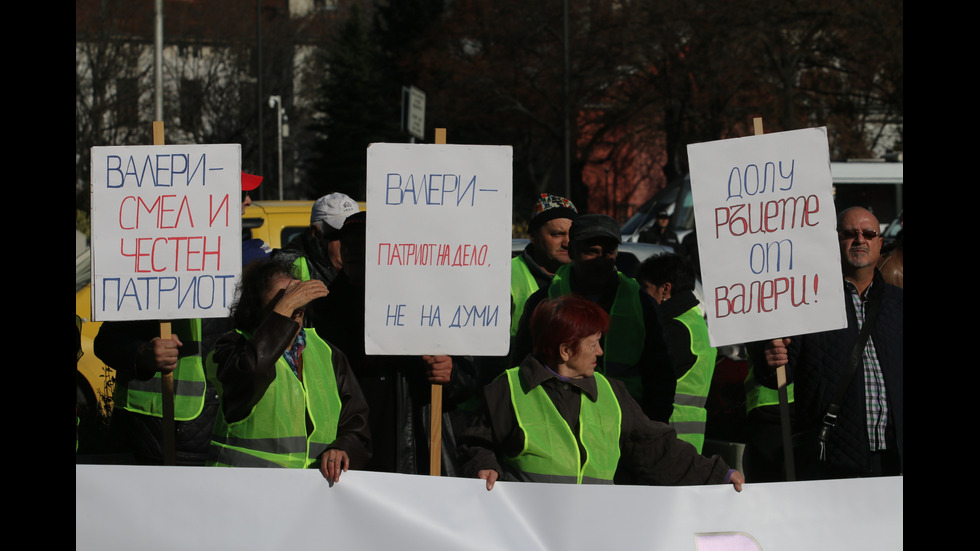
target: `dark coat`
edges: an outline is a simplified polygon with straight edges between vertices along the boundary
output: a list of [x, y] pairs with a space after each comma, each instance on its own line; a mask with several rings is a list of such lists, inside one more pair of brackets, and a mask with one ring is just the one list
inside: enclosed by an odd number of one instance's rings
[[[808, 468], [816, 447], [816, 433], [835, 393], [840, 379], [846, 369], [859, 332], [854, 308], [850, 296], [845, 296], [848, 324], [847, 328], [792, 337], [788, 349], [787, 380], [795, 383], [796, 425], [793, 432], [806, 434], [801, 452], [809, 455], [797, 458], [801, 478], [821, 477], [831, 472], [835, 476], [863, 476], [871, 473], [871, 456], [867, 431], [863, 365], [855, 371], [842, 401], [837, 427], [831, 431], [828, 439], [826, 464], [817, 466], [816, 472]], [[904, 473], [903, 332], [903, 290], [886, 283], [876, 270], [868, 298], [881, 293], [882, 303], [871, 336], [885, 381], [888, 410], [887, 438], [889, 447], [896, 446]], [[771, 388], [776, 388], [775, 374], [759, 373], [760, 383]], [[760, 358], [761, 350], [752, 354]]]

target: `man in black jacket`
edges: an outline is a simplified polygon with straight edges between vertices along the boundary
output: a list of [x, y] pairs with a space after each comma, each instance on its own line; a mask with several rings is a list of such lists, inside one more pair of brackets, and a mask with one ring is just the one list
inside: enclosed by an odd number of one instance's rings
[[[903, 291], [885, 282], [876, 267], [882, 244], [878, 221], [869, 210], [855, 207], [844, 211], [838, 216], [838, 232], [844, 281], [848, 326], [843, 329], [774, 340], [764, 344], [762, 354], [769, 369], [760, 374], [760, 382], [767, 387], [775, 387], [774, 367], [786, 364], [788, 380], [794, 382], [797, 425], [793, 431], [802, 437], [796, 456], [798, 478], [803, 479], [898, 475], [903, 473]], [[865, 346], [856, 352], [860, 358], [842, 398], [836, 420], [826, 417], [831, 401], [849, 370], [850, 359], [862, 325], [873, 309], [877, 309], [877, 318]], [[831, 421], [823, 441], [818, 435], [825, 421]]]

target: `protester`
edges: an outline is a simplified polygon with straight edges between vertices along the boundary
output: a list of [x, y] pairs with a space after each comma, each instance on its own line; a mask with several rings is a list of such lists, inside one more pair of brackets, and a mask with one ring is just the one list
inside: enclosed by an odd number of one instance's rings
[[[243, 235], [242, 250], [242, 265], [246, 266], [254, 261], [269, 257], [271, 253], [271, 248], [263, 240], [256, 238], [244, 239]], [[244, 216], [246, 208], [252, 204], [251, 192], [258, 188], [262, 181], [263, 177], [242, 172], [242, 215]]]
[[597, 373], [597, 360], [604, 353], [600, 342], [610, 323], [608, 314], [593, 302], [573, 294], [541, 301], [529, 318], [534, 350], [516, 367], [508, 370], [483, 390], [485, 403], [461, 438], [461, 459], [464, 463], [464, 475], [484, 479], [489, 491], [497, 480], [573, 483], [612, 483], [618, 468], [629, 470], [637, 483], [655, 485], [732, 484], [739, 492], [744, 481], [741, 474], [731, 469], [718, 457], [704, 458], [689, 444], [678, 439], [670, 426], [650, 420], [620, 382]]
[[707, 326], [695, 293], [695, 275], [686, 259], [678, 254], [664, 254], [649, 258], [640, 265], [636, 278], [647, 293], [660, 304], [662, 314], [667, 321], [665, 329], [677, 380], [673, 409], [669, 424], [678, 432], [678, 437], [694, 445], [699, 453], [703, 450], [707, 417], [706, 404], [717, 357], [717, 350], [710, 345]]
[[837, 478], [864, 476], [898, 475], [903, 473], [903, 411], [903, 290], [886, 283], [876, 268], [882, 244], [878, 220], [866, 209], [856, 207], [843, 211], [838, 218], [838, 230], [848, 327], [755, 344], [754, 356], [764, 358], [767, 369], [759, 369], [756, 375], [764, 386], [775, 388], [775, 368], [785, 364], [788, 381], [795, 382], [796, 439], [802, 443], [795, 453], [797, 478], [802, 479]]
[[110, 450], [132, 453], [137, 463], [162, 465], [164, 461], [163, 438], [163, 403], [161, 374], [173, 373], [175, 434], [175, 459], [177, 465], [204, 465], [218, 402], [214, 389], [206, 383], [200, 350], [201, 336], [201, 319], [171, 320], [172, 335], [168, 338], [161, 338], [161, 320], [107, 321], [102, 324], [93, 343], [94, 353], [115, 371], [115, 386], [113, 394], [113, 410], [110, 422]]
[[333, 281], [343, 264], [340, 249], [340, 230], [345, 219], [350, 215], [359, 211], [359, 204], [344, 193], [331, 193], [316, 200], [311, 211], [310, 225], [304, 232], [294, 238], [280, 250], [274, 251], [273, 256], [294, 263], [296, 276], [301, 280], [318, 279], [328, 286]]
[[658, 307], [654, 300], [641, 290], [638, 283], [617, 271], [615, 261], [621, 237], [619, 225], [610, 216], [593, 214], [580, 215], [573, 221], [570, 231], [569, 251], [572, 262], [559, 268], [552, 283], [529, 296], [510, 357], [517, 363], [531, 351], [532, 344], [528, 324], [530, 311], [543, 300], [573, 293], [595, 302], [611, 316], [611, 328], [604, 338], [603, 347], [607, 352], [602, 358], [599, 369], [605, 376], [623, 381], [632, 395], [651, 419], [667, 423], [672, 413], [676, 381]]
[[550, 284], [558, 268], [572, 261], [568, 255], [569, 231], [572, 221], [577, 215], [577, 210], [571, 201], [563, 197], [542, 193], [534, 206], [528, 228], [529, 243], [521, 254], [512, 259], [511, 289], [512, 301], [512, 313], [511, 338], [515, 336], [524, 305], [528, 297], [535, 291]]
[[[218, 395], [205, 377], [203, 359], [218, 335], [228, 328], [226, 320], [220, 318], [171, 320], [172, 336], [161, 339], [161, 322], [168, 320], [108, 321], [102, 324], [93, 344], [95, 354], [116, 372], [108, 449], [131, 454], [137, 463], [161, 465], [164, 461], [163, 438], [163, 403], [161, 374], [173, 373], [175, 436], [175, 460], [177, 465], [203, 465], [206, 459], [213, 425], [218, 406]], [[268, 246], [259, 239], [243, 241], [243, 263], [268, 257]], [[251, 202], [249, 194], [261, 184], [262, 177], [241, 172], [242, 214]]]
[[328, 293], [326, 286], [319, 280], [300, 281], [293, 278], [290, 265], [272, 260], [255, 263], [245, 271], [240, 288], [240, 296], [232, 310], [236, 329], [219, 339], [207, 362], [208, 376], [219, 392], [220, 407], [214, 429], [208, 461], [208, 465], [229, 466], [303, 468], [317, 466], [328, 481], [337, 483], [342, 472], [352, 467], [361, 468], [368, 462], [371, 452], [367, 405], [343, 352], [319, 337], [315, 330], [303, 328], [304, 309], [309, 302]]
[[366, 355], [365, 350], [365, 253], [366, 211], [349, 216], [343, 225], [340, 238], [344, 265], [331, 285], [329, 295], [321, 301], [323, 315], [316, 320], [315, 326], [319, 334], [345, 351], [370, 407], [370, 425], [374, 454], [366, 470], [415, 474], [429, 474], [429, 429], [431, 384], [443, 386], [442, 449], [441, 458], [442, 474], [449, 476], [457, 475], [455, 439], [450, 412], [459, 404], [469, 399], [477, 390], [475, 368], [471, 357], [438, 355], [412, 356]]

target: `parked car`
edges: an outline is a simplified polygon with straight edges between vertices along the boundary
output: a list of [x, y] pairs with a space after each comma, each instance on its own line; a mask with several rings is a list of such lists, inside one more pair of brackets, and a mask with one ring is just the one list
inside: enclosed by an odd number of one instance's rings
[[903, 212], [902, 212], [888, 224], [882, 232], [883, 242], [882, 254], [883, 254], [889, 251], [893, 248], [898, 237], [903, 228]]

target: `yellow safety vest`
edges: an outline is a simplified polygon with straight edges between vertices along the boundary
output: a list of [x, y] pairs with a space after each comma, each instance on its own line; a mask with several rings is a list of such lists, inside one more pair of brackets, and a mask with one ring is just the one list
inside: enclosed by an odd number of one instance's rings
[[525, 304], [529, 296], [539, 289], [537, 282], [531, 272], [522, 255], [512, 259], [511, 268], [511, 289], [512, 301], [514, 306], [513, 310], [510, 337], [514, 338], [517, 332], [519, 321], [521, 318]]
[[[202, 331], [200, 319], [172, 320], [173, 333], [177, 335], [181, 342], [177, 367], [173, 372], [174, 408], [174, 419], [178, 421], [189, 421], [197, 418], [203, 410], [206, 388], [206, 381], [200, 348]], [[114, 406], [139, 414], [162, 418], [163, 414], [163, 404], [161, 375], [158, 371], [148, 380], [133, 380], [115, 385], [113, 396]]]
[[[276, 377], [246, 418], [227, 424], [221, 407], [216, 419], [207, 466], [269, 467], [305, 468], [314, 464], [318, 458], [336, 438], [341, 406], [330, 346], [316, 335], [315, 330], [306, 328], [307, 343], [302, 354], [304, 368], [302, 382], [293, 372], [284, 358], [280, 357], [276, 363]], [[212, 353], [207, 360], [209, 373], [221, 393]], [[313, 432], [307, 433], [307, 415], [313, 424]]]
[[702, 453], [707, 415], [705, 407], [709, 392], [717, 355], [716, 349], [710, 345], [706, 323], [699, 307], [695, 306], [675, 318], [687, 327], [690, 335], [691, 351], [697, 358], [693, 366], [681, 377], [677, 380], [673, 411], [668, 423], [676, 430], [679, 438], [693, 444], [699, 453]]
[[[539, 385], [529, 391], [524, 391], [517, 366], [505, 372], [510, 386], [511, 403], [518, 423], [524, 434], [524, 447], [516, 456], [503, 458], [521, 480], [539, 482], [612, 484], [620, 456], [619, 444], [622, 416], [621, 408], [609, 382], [599, 373], [595, 374], [598, 393], [595, 403], [582, 392], [577, 437], [562, 417], [543, 388]], [[580, 452], [579, 439], [585, 451], [584, 462]]]

